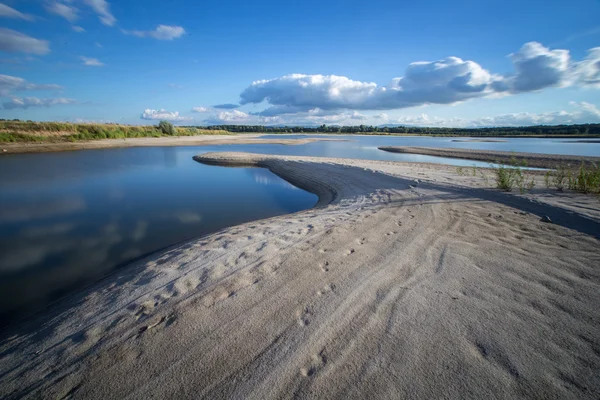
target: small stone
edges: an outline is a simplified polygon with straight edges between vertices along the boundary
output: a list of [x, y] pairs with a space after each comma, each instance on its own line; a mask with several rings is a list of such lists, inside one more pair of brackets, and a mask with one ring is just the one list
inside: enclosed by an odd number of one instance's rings
[[545, 216], [541, 218], [541, 222], [550, 223], [552, 223], [552, 221], [547, 215], [543, 215]]
[[5, 152], [9, 151], [6, 149], [1, 150], [4, 152]]

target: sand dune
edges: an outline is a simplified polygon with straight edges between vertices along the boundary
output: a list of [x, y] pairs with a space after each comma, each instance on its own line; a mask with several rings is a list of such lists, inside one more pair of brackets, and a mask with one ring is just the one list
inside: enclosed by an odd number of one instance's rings
[[[447, 167], [422, 164], [218, 153], [198, 157], [197, 161], [227, 165], [252, 165], [265, 167], [294, 184], [317, 193], [321, 199], [315, 209], [229, 228], [141, 260], [86, 290], [71, 296], [31, 321], [4, 333], [0, 348], [0, 396], [4, 398], [288, 398], [598, 398], [600, 394], [600, 286], [599, 221], [548, 203], [533, 202], [528, 198], [474, 188], [473, 178], [458, 176]], [[541, 223], [541, 215], [550, 215], [556, 224]]]

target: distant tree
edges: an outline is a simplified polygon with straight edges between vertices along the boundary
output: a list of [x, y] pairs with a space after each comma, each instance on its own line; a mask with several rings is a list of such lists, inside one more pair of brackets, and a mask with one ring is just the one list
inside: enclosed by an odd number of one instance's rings
[[169, 135], [175, 135], [175, 128], [171, 122], [165, 120], [161, 120], [158, 125], [158, 129], [164, 134]]

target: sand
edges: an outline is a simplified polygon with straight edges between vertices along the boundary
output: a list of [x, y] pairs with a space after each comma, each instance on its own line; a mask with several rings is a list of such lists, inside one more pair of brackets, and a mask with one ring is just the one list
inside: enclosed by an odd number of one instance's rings
[[[452, 168], [425, 164], [225, 153], [198, 156], [197, 161], [232, 166], [252, 165], [268, 168], [283, 178], [320, 196], [314, 209], [228, 228], [138, 261], [84, 291], [71, 295], [34, 319], [5, 331], [0, 346], [0, 398], [214, 398], [259, 399], [284, 398], [552, 398], [597, 399], [600, 395], [600, 253], [600, 220], [526, 197], [478, 188], [483, 178], [459, 176]], [[552, 217], [554, 224], [539, 221], [544, 214]]]
[[261, 139], [262, 134], [244, 134], [242, 135], [206, 135], [171, 137], [152, 137], [117, 139], [106, 139], [85, 141], [67, 142], [21, 143], [0, 143], [0, 156], [11, 154], [68, 151], [90, 149], [134, 147], [183, 146], [224, 145], [222, 144], [271, 144], [294, 145], [306, 144], [317, 141], [324, 141], [341, 140], [343, 139], [319, 138], [313, 138], [293, 139], [287, 138]]
[[525, 161], [528, 167], [541, 168], [556, 168], [562, 165], [569, 165], [573, 167], [577, 167], [583, 162], [589, 165], [600, 165], [600, 157], [563, 155], [519, 152], [511, 152], [487, 150], [421, 147], [397, 146], [383, 146], [378, 149], [385, 151], [399, 153], [406, 153], [455, 158], [504, 163], [509, 165], [515, 158], [519, 163]]

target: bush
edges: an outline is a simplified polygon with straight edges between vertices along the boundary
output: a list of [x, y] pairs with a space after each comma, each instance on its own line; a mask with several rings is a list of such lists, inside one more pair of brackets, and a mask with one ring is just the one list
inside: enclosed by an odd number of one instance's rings
[[522, 178], [522, 174], [519, 168], [512, 168], [501, 165], [495, 169], [496, 179], [496, 185], [499, 189], [510, 192], [518, 182]]
[[545, 178], [546, 186], [549, 188], [554, 188], [562, 192], [566, 186], [570, 190], [586, 193], [600, 193], [600, 167], [594, 164], [590, 165], [587, 165], [582, 162], [578, 170], [571, 169], [567, 166], [561, 165], [554, 170], [547, 172]]
[[158, 129], [164, 134], [169, 135], [175, 135], [176, 130], [172, 123], [169, 122], [165, 120], [161, 120], [158, 125]]
[[521, 194], [522, 194], [533, 189], [535, 185], [533, 178], [528, 183], [525, 179], [525, 177], [520, 167], [521, 166], [525, 167], [526, 165], [523, 161], [520, 165], [514, 156], [511, 160], [511, 166], [508, 167], [500, 164], [499, 167], [494, 169], [496, 176], [496, 187], [505, 191], [511, 191], [515, 186], [519, 188]]

